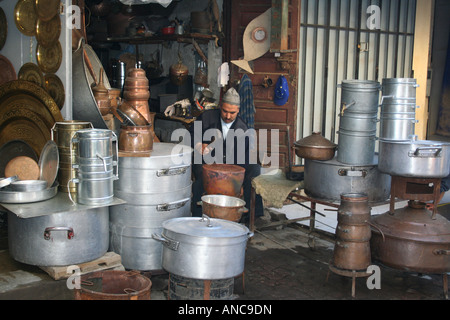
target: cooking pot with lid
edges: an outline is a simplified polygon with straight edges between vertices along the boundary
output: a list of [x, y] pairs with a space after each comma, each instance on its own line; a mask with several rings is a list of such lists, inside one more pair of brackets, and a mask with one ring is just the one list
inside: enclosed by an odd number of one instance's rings
[[193, 279], [213, 280], [231, 278], [243, 273], [244, 267], [247, 239], [254, 235], [243, 225], [230, 221], [219, 219], [209, 218], [205, 216], [203, 218], [193, 217], [186, 217], [171, 219], [162, 223], [163, 230], [160, 235], [154, 234], [152, 238], [163, 243], [163, 268], [170, 273]]
[[330, 160], [334, 157], [337, 145], [322, 136], [320, 132], [313, 132], [311, 135], [299, 140], [295, 142], [293, 147], [297, 156], [301, 158], [313, 160], [321, 160], [323, 161]]

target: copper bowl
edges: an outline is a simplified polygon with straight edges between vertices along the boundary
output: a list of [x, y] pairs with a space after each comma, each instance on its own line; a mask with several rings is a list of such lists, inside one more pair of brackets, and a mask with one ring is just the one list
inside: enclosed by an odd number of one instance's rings
[[127, 152], [147, 152], [153, 150], [153, 133], [150, 124], [146, 126], [121, 126], [119, 137], [119, 150]]
[[248, 210], [245, 206], [245, 201], [241, 199], [224, 195], [206, 195], [201, 197], [202, 212], [211, 218], [215, 218], [227, 220], [235, 222], [239, 222], [241, 220], [242, 214], [248, 212]]
[[225, 195], [235, 197], [239, 197], [241, 194], [241, 189], [243, 184], [245, 173], [245, 169], [242, 167], [237, 165], [223, 164], [204, 164], [202, 176], [204, 189], [207, 194]]
[[301, 158], [312, 160], [316, 160], [325, 161], [333, 159], [336, 151], [337, 145], [325, 138], [318, 132], [314, 132], [309, 136], [295, 142], [293, 147], [297, 156]]

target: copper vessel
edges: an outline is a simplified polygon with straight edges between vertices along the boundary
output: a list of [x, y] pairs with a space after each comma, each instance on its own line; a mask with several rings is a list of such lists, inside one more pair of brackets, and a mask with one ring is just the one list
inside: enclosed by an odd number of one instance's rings
[[387, 212], [372, 218], [371, 222], [375, 228], [372, 229], [371, 249], [373, 259], [379, 261], [387, 266], [407, 271], [422, 273], [443, 273], [450, 272], [450, 221], [443, 217], [439, 213], [435, 215], [435, 220], [431, 218], [431, 212], [425, 209], [425, 204], [419, 205], [417, 201], [409, 201], [408, 206], [400, 209], [395, 210], [393, 214]]
[[237, 165], [223, 164], [204, 164], [203, 167], [202, 177], [203, 179], [203, 186], [206, 194], [211, 195], [217, 194], [218, 195], [225, 195], [235, 197], [240, 197], [241, 193], [241, 188], [243, 184], [245, 173], [245, 169], [242, 167]]
[[135, 153], [143, 152], [147, 152], [153, 150], [153, 133], [150, 124], [146, 126], [121, 126], [119, 137], [119, 151], [132, 152], [137, 152]]
[[125, 80], [124, 87], [123, 98], [129, 103], [138, 111], [143, 115], [146, 120], [150, 123], [150, 114], [148, 101], [150, 97], [149, 82], [146, 76], [145, 70], [138, 68], [130, 69]]
[[369, 223], [371, 210], [368, 204], [368, 195], [361, 193], [347, 193], [341, 195], [341, 203], [338, 209], [338, 224], [336, 228], [336, 240], [334, 248], [332, 264], [338, 268], [348, 270], [366, 270], [371, 263], [371, 253], [370, 249], [371, 229]]
[[313, 132], [310, 136], [306, 137], [295, 142], [293, 147], [295, 152], [298, 157], [306, 159], [314, 160], [318, 160], [325, 161], [333, 159], [336, 151], [337, 145], [322, 136], [320, 132]]
[[169, 70], [170, 78], [171, 82], [177, 86], [181, 86], [187, 80], [189, 71], [187, 67], [183, 63], [180, 55], [179, 54], [179, 59], [177, 63], [172, 65], [171, 66]]
[[108, 90], [110, 103], [111, 104], [111, 108], [115, 109], [119, 108], [118, 107], [121, 103], [121, 99], [120, 95], [121, 93], [121, 89], [116, 88], [112, 88]]
[[144, 115], [140, 113], [132, 103], [128, 101], [123, 101], [119, 106], [117, 110], [119, 111], [119, 114], [124, 121], [125, 124], [129, 125], [142, 126], [149, 125], [150, 123], [145, 117]]
[[101, 68], [99, 74], [99, 80], [97, 85], [92, 88], [92, 91], [99, 110], [103, 117], [104, 116], [108, 114], [111, 113], [111, 103], [110, 101], [108, 89], [104, 86], [103, 79], [103, 68]]

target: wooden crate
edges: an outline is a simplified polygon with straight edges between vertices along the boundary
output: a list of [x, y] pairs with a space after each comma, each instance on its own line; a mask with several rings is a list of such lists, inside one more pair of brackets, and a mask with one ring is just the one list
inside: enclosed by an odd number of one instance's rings
[[[83, 263], [77, 265], [80, 269], [80, 275], [90, 273], [95, 271], [110, 270], [126, 270], [121, 263], [121, 256], [116, 253], [112, 252], [108, 252], [103, 256], [95, 260]], [[48, 274], [55, 280], [65, 279], [69, 278], [73, 274], [67, 272], [68, 266], [48, 266], [44, 267], [39, 267]]]

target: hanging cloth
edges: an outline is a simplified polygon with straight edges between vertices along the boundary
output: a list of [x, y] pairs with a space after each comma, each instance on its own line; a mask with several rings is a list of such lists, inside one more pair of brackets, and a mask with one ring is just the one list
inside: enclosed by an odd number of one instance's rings
[[253, 86], [251, 81], [247, 74], [244, 74], [240, 82], [239, 86], [240, 106], [240, 110], [239, 114], [242, 119], [247, 125], [250, 128], [254, 128], [254, 116], [256, 111], [253, 98]]

